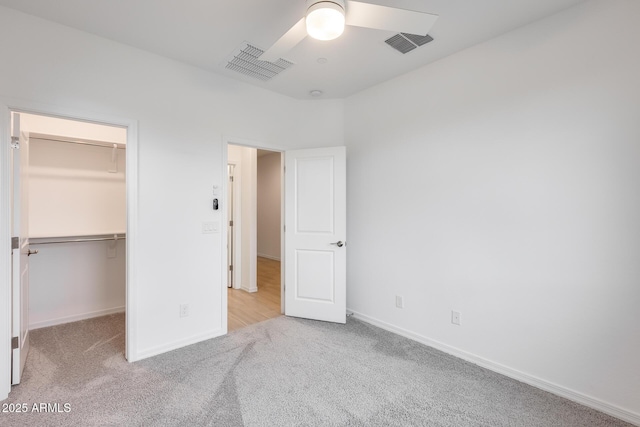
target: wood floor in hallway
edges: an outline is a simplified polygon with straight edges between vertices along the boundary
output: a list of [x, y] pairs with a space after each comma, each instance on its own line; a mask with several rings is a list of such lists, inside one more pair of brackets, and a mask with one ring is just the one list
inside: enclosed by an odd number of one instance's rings
[[228, 332], [233, 331], [258, 322], [281, 316], [281, 297], [280, 262], [262, 257], [257, 257], [257, 280], [258, 292], [250, 293], [240, 289], [228, 288]]

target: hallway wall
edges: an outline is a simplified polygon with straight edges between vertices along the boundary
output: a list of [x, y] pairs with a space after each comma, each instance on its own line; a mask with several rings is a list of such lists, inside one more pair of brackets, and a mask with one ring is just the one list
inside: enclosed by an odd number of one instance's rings
[[282, 199], [281, 194], [282, 190], [281, 169], [281, 153], [275, 152], [257, 158], [257, 252], [258, 256], [264, 257], [276, 260], [280, 260], [281, 256], [281, 207]]

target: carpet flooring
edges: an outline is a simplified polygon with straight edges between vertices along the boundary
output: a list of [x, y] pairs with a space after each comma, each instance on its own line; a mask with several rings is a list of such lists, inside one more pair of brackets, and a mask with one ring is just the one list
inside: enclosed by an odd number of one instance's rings
[[214, 339], [131, 364], [124, 359], [124, 315], [114, 315], [32, 331], [30, 352], [22, 383], [14, 387], [9, 399], [1, 403], [28, 410], [20, 413], [0, 413], [0, 425], [5, 426], [629, 426], [624, 422], [354, 319], [340, 325], [283, 317], [265, 321]]

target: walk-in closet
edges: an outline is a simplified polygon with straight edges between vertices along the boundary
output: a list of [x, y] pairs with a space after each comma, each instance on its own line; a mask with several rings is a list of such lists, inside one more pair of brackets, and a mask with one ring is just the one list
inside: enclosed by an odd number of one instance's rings
[[28, 130], [28, 198], [22, 201], [20, 209], [28, 209], [29, 260], [28, 281], [28, 324], [31, 331], [47, 327], [118, 313], [123, 317], [125, 309], [126, 272], [126, 181], [125, 170], [126, 148], [126, 129], [96, 124], [20, 113], [22, 126]]

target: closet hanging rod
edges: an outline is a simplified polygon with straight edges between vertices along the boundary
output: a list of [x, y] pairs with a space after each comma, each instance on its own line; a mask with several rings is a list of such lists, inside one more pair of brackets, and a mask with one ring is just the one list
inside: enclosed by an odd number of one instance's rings
[[116, 144], [116, 148], [126, 150], [126, 144], [99, 141], [86, 139], [82, 139], [69, 137], [58, 137], [44, 134], [34, 133], [30, 133], [30, 138], [55, 142], [69, 143], [85, 145], [101, 147], [108, 148], [112, 148]]
[[61, 237], [41, 238], [34, 238], [30, 239], [30, 245], [54, 244], [55, 243], [69, 243], [92, 242], [99, 241], [122, 240], [126, 239], [126, 234], [106, 234], [104, 235], [82, 236]]

